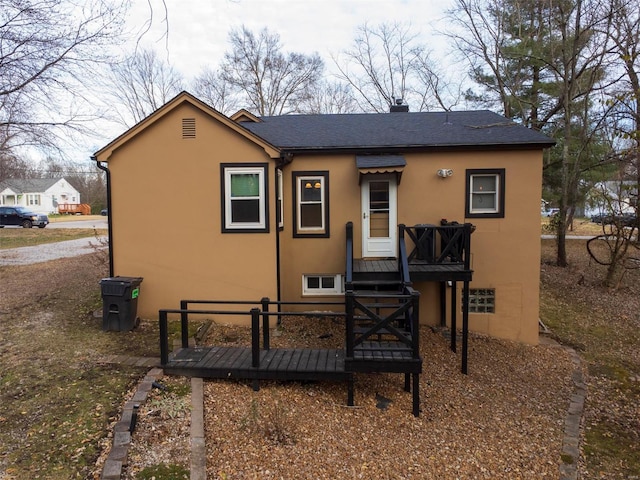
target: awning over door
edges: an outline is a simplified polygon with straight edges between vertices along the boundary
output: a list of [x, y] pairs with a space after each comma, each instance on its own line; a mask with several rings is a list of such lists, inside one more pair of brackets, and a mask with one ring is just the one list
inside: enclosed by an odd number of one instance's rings
[[397, 182], [399, 185], [400, 181], [401, 175], [406, 164], [406, 159], [400, 155], [369, 155], [367, 156], [356, 156], [356, 166], [359, 172], [361, 181], [363, 175], [368, 174], [374, 174], [395, 173], [397, 177]]

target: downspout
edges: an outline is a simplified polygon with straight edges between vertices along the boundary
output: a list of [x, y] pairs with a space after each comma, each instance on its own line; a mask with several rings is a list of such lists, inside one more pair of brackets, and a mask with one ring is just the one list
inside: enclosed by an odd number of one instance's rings
[[107, 202], [107, 207], [108, 233], [109, 255], [109, 277], [113, 277], [114, 275], [113, 245], [112, 224], [112, 216], [111, 193], [111, 177], [109, 168], [103, 165], [103, 162], [99, 161], [95, 156], [91, 156], [91, 159], [96, 162], [98, 168], [106, 173]]
[[[275, 176], [275, 193], [274, 197], [275, 201], [275, 216], [276, 220], [275, 224], [276, 238], [276, 276], [277, 298], [277, 302], [281, 301], [281, 272], [280, 237], [280, 230], [281, 212], [278, 204], [279, 188], [279, 177], [278, 172], [281, 171], [280, 166], [280, 162], [276, 163]], [[278, 316], [277, 324], [280, 325], [282, 317]], [[277, 308], [279, 313], [281, 312], [281, 306], [278, 302]], [[284, 200], [280, 199], [281, 203]]]

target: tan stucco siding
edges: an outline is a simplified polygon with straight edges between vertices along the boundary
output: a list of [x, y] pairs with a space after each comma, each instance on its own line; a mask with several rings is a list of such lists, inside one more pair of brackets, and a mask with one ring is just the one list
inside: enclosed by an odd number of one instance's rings
[[[144, 277], [137, 312], [144, 318], [156, 318], [159, 308], [178, 308], [180, 299], [259, 299], [265, 296], [276, 297], [275, 211], [269, 200], [269, 217], [270, 233], [222, 233], [220, 163], [268, 163], [268, 191], [273, 193], [274, 164], [261, 148], [186, 103], [172, 111], [116, 150], [108, 160], [111, 177], [114, 265], [115, 275]], [[182, 118], [196, 118], [196, 138], [182, 139]]]
[[[438, 224], [441, 219], [473, 223], [477, 228], [471, 239], [472, 265], [475, 273], [471, 288], [496, 288], [496, 312], [492, 314], [470, 314], [470, 328], [476, 331], [528, 343], [537, 343], [540, 243], [539, 212], [542, 152], [536, 151], [513, 151], [508, 152], [471, 152], [416, 154], [405, 155], [406, 163], [398, 189], [398, 222], [409, 226], [421, 223]], [[354, 155], [338, 156], [297, 157], [286, 167], [283, 180], [285, 196], [284, 209], [285, 228], [281, 235], [283, 299], [295, 301], [319, 297], [302, 297], [302, 274], [344, 274], [345, 226], [347, 221], [354, 221], [354, 256], [361, 257], [361, 198]], [[292, 171], [324, 171], [329, 171], [330, 218], [331, 238], [293, 238]], [[465, 218], [466, 169], [505, 168], [505, 218]], [[434, 283], [415, 284], [421, 291], [421, 318], [424, 323], [437, 324], [440, 318], [438, 286]], [[441, 178], [436, 173], [438, 169], [453, 169], [452, 177]], [[458, 326], [462, 315], [458, 314]]]

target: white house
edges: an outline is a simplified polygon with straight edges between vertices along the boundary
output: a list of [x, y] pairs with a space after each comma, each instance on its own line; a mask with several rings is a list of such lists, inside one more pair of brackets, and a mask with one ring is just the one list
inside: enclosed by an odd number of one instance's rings
[[585, 216], [588, 217], [599, 214], [613, 214], [617, 215], [631, 213], [635, 213], [635, 206], [638, 201], [637, 181], [608, 181], [596, 183], [589, 193], [587, 199], [587, 203], [585, 207]]
[[37, 213], [47, 214], [52, 213], [58, 213], [58, 204], [76, 204], [80, 203], [80, 194], [65, 178], [48, 178], [46, 179], [10, 179], [0, 182], [0, 206], [18, 205], [27, 207]]

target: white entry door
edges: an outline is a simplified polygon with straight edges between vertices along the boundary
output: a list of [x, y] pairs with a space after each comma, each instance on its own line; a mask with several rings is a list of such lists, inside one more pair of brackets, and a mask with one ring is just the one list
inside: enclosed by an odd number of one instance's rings
[[363, 238], [362, 253], [363, 258], [372, 257], [397, 257], [397, 184], [395, 175], [368, 175], [363, 178], [361, 186], [362, 220], [362, 234]]

